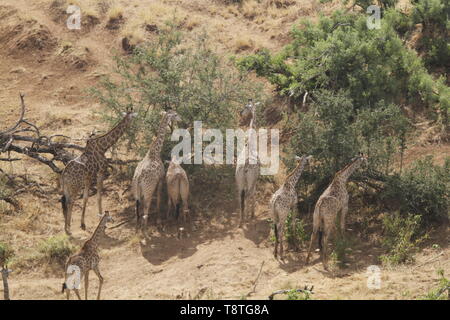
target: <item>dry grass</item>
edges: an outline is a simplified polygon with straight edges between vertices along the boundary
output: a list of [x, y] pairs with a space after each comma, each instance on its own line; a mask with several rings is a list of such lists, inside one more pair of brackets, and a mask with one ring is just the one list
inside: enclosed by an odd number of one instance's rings
[[255, 44], [253, 40], [247, 37], [243, 37], [235, 40], [234, 44], [235, 50], [235, 52], [237, 52], [249, 50], [253, 48]]
[[111, 20], [120, 19], [123, 17], [124, 13], [124, 7], [121, 5], [115, 5], [108, 10], [107, 15], [108, 19]]

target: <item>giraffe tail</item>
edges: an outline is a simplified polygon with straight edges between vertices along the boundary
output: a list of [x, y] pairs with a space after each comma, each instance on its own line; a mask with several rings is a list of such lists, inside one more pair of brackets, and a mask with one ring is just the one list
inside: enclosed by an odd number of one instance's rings
[[178, 220], [180, 212], [180, 205], [179, 201], [176, 205], [176, 220]]
[[245, 210], [245, 190], [242, 190], [241, 193], [241, 204], [240, 202], [241, 208], [241, 212], [244, 212]]
[[323, 231], [319, 229], [318, 234], [318, 246], [321, 251], [323, 247]]
[[274, 228], [275, 244], [275, 258], [277, 254], [277, 252], [276, 254], [279, 240], [278, 230], [277, 223], [274, 224]]
[[61, 199], [60, 199], [62, 206], [63, 214], [65, 218], [67, 215], [68, 209], [67, 204], [67, 200], [65, 195], [62, 195]]
[[139, 224], [140, 218], [139, 209], [140, 205], [140, 201], [138, 200], [137, 199], [135, 205], [136, 205], [135, 209], [136, 207], [136, 217], [137, 225]]
[[62, 284], [62, 293], [64, 293], [64, 292], [67, 288], [67, 286], [65, 282]]

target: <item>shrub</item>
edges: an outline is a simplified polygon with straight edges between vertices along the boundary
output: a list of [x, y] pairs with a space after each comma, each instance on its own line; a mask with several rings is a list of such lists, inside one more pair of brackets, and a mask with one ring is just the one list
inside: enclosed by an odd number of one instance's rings
[[[203, 128], [209, 127], [224, 130], [235, 126], [235, 119], [236, 111], [250, 98], [257, 100], [262, 100], [261, 86], [249, 80], [246, 74], [230, 67], [213, 52], [209, 46], [206, 34], [198, 36], [193, 46], [188, 45], [184, 39], [184, 35], [172, 24], [168, 23], [166, 28], [161, 28], [158, 38], [135, 49], [132, 55], [124, 58], [116, 57], [116, 73], [114, 77], [105, 77], [98, 87], [91, 89], [91, 94], [100, 101], [107, 111], [106, 119], [110, 121], [116, 121], [122, 111], [131, 105], [139, 115], [133, 122], [133, 126], [126, 136], [130, 147], [133, 143], [142, 156], [147, 150], [158, 126], [161, 110], [176, 110], [182, 119], [178, 126], [185, 128], [193, 128], [193, 121], [202, 121]], [[165, 143], [162, 158], [166, 158], [170, 147], [174, 143]], [[143, 140], [145, 143], [136, 143]]]
[[383, 229], [384, 234], [382, 242], [384, 246], [389, 252], [381, 257], [382, 262], [386, 264], [395, 265], [405, 263], [409, 263], [414, 261], [414, 254], [417, 250], [417, 245], [426, 238], [420, 235], [420, 227], [421, 215], [411, 215], [413, 214], [402, 215], [398, 213], [388, 214], [383, 218]]
[[401, 21], [403, 30], [407, 22], [392, 14], [389, 19], [383, 20], [380, 29], [368, 30], [366, 23], [367, 17], [365, 13], [345, 13], [336, 10], [331, 17], [320, 17], [318, 24], [303, 19], [292, 31], [293, 40], [278, 53], [273, 55], [267, 50], [262, 50], [256, 54], [238, 60], [238, 65], [243, 69], [256, 71], [258, 75], [265, 77], [276, 86], [279, 93], [289, 97], [296, 102], [301, 101], [306, 91], [310, 93], [316, 89], [325, 88], [334, 91], [347, 90], [355, 109], [373, 108], [382, 100], [386, 102], [400, 104], [406, 102], [424, 105], [448, 109], [448, 94], [443, 83], [435, 80], [426, 70], [420, 57], [412, 50], [407, 48], [396, 30], [397, 22]]
[[331, 257], [334, 264], [341, 268], [345, 267], [345, 266], [348, 262], [348, 258], [347, 254], [351, 249], [352, 245], [352, 241], [347, 237], [342, 237], [338, 232], [335, 237], [333, 243], [334, 241], [334, 248], [332, 254], [331, 252]]
[[310, 300], [312, 299], [311, 294], [310, 292], [306, 290], [302, 291], [299, 292], [298, 290], [294, 289], [293, 289], [288, 292], [287, 293], [287, 300]]
[[295, 218], [296, 215], [291, 211], [288, 215], [286, 222], [286, 234], [285, 234], [288, 245], [296, 249], [304, 243], [309, 239], [309, 235], [307, 233], [305, 229], [305, 224], [303, 220]]
[[442, 68], [447, 71], [450, 67], [450, 48], [447, 37], [448, 31], [448, 16], [450, 12], [450, 2], [447, 0], [414, 0], [415, 5], [412, 12], [412, 20], [414, 24], [422, 23], [422, 34], [417, 45], [419, 50], [425, 52], [424, 59], [428, 67], [433, 68]]
[[434, 165], [431, 155], [423, 159], [417, 160], [402, 176], [395, 175], [388, 178], [384, 189], [381, 195], [381, 200], [386, 203], [390, 204], [391, 209], [398, 209], [402, 213], [410, 213], [421, 216], [422, 226], [426, 226], [434, 222], [446, 220], [449, 218], [450, 198], [450, 177], [448, 173], [450, 170], [450, 157], [447, 158], [443, 166]]
[[422, 299], [427, 300], [448, 300], [450, 297], [450, 280], [447, 279], [444, 275], [444, 269], [443, 271], [442, 269], [437, 272], [440, 277], [437, 288], [431, 290], [428, 294], [423, 297], [422, 298]]
[[[303, 186], [301, 194], [304, 201], [305, 210], [313, 207], [317, 199], [330, 182], [335, 173], [345, 165], [359, 152], [363, 152], [369, 156], [369, 171], [380, 172], [387, 174], [391, 172], [393, 160], [393, 156], [397, 151], [402, 153], [404, 149], [404, 143], [409, 131], [410, 126], [398, 107], [391, 104], [387, 105], [382, 101], [378, 103], [375, 110], [361, 110], [355, 113], [354, 107], [347, 92], [334, 93], [327, 90], [315, 91], [315, 101], [306, 113], [298, 115], [299, 119], [290, 123], [291, 129], [293, 133], [285, 151], [289, 154], [311, 154], [315, 160], [315, 165], [305, 170], [298, 185]], [[285, 159], [286, 165], [291, 169], [295, 163], [289, 158]], [[353, 179], [358, 175], [356, 174], [351, 178]]]
[[42, 255], [44, 259], [45, 259], [49, 262], [56, 262], [61, 264], [65, 263], [68, 257], [73, 254], [76, 248], [71, 244], [69, 239], [67, 235], [58, 235], [49, 238], [41, 242], [39, 247], [39, 251]]
[[0, 242], [0, 268], [9, 263], [14, 256], [14, 251], [8, 244]]

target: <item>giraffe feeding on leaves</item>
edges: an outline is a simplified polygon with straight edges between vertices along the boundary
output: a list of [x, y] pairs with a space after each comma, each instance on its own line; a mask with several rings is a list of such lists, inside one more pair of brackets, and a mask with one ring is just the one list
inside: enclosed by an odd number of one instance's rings
[[349, 196], [346, 186], [348, 179], [353, 172], [360, 167], [362, 163], [367, 163], [367, 157], [361, 153], [350, 161], [351, 162], [342, 169], [336, 173], [331, 183], [321, 196], [319, 198], [314, 209], [313, 222], [313, 230], [306, 260], [307, 264], [311, 256], [312, 249], [314, 244], [318, 238], [319, 248], [323, 249], [322, 256], [322, 261], [325, 269], [328, 270], [328, 246], [327, 244], [329, 237], [333, 232], [335, 228], [336, 220], [338, 213], [341, 212], [340, 217], [340, 231], [342, 235], [344, 235], [345, 229], [345, 220], [348, 210], [348, 204]]
[[238, 194], [240, 213], [239, 227], [241, 227], [249, 212], [252, 219], [255, 213], [256, 195], [256, 187], [260, 172], [260, 163], [256, 148], [256, 108], [259, 103], [254, 104], [251, 99], [249, 102], [241, 112], [241, 118], [246, 119], [250, 118], [250, 121], [248, 129], [248, 135], [244, 150], [240, 153], [238, 160], [243, 156], [245, 156], [246, 150], [248, 148], [248, 156], [243, 161], [239, 161], [236, 167], [235, 178]]
[[185, 170], [181, 167], [182, 157], [181, 159], [175, 156], [174, 155], [169, 163], [166, 175], [166, 179], [168, 196], [168, 207], [166, 216], [167, 220], [172, 207], [175, 207], [176, 211], [176, 218], [178, 218], [180, 211], [180, 205], [181, 207], [184, 224], [189, 216], [189, 208], [188, 204], [189, 190], [189, 181]]
[[144, 158], [139, 163], [135, 170], [132, 182], [132, 191], [136, 205], [136, 215], [137, 219], [136, 226], [136, 231], [140, 228], [144, 236], [147, 237], [146, 231], [147, 227], [148, 219], [150, 212], [151, 203], [154, 192], [157, 190], [157, 211], [159, 214], [161, 196], [162, 194], [162, 186], [165, 174], [164, 165], [161, 159], [161, 152], [168, 126], [177, 121], [181, 121], [181, 119], [176, 112], [171, 110], [172, 111], [162, 112], [161, 118], [156, 137], [150, 146], [148, 151]]
[[279, 246], [280, 248], [280, 258], [283, 259], [283, 241], [284, 231], [289, 212], [294, 208], [298, 201], [296, 188], [295, 187], [305, 167], [309, 162], [313, 156], [304, 156], [300, 157], [296, 156], [297, 165], [293, 171], [289, 174], [284, 183], [273, 195], [270, 202], [270, 207], [273, 219], [274, 219], [274, 227], [275, 241], [274, 256], [277, 257], [277, 252]]
[[74, 202], [83, 188], [83, 202], [81, 222], [81, 228], [86, 231], [85, 220], [85, 215], [86, 207], [89, 195], [89, 189], [93, 181], [97, 182], [98, 209], [100, 214], [102, 214], [102, 196], [103, 182], [109, 165], [105, 155], [106, 151], [115, 144], [128, 128], [132, 120], [137, 115], [130, 110], [122, 115], [124, 116], [119, 123], [106, 133], [98, 136], [92, 136], [88, 139], [83, 153], [79, 156], [69, 162], [61, 174], [61, 184], [63, 194], [61, 200], [64, 218], [65, 218], [65, 232], [71, 236], [70, 226], [71, 228], [72, 213]]

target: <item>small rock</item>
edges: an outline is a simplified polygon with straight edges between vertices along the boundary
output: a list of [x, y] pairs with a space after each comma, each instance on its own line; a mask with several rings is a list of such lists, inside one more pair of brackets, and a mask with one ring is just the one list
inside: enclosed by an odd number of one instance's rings
[[15, 73], [19, 74], [27, 72], [25, 71], [27, 70], [23, 67], [17, 67], [19, 68], [15, 68], [10, 71], [10, 73]]

